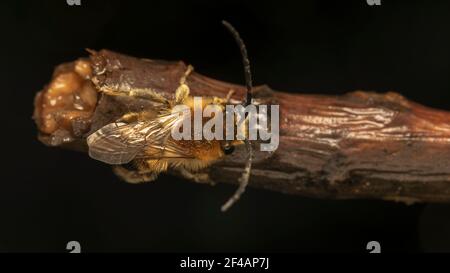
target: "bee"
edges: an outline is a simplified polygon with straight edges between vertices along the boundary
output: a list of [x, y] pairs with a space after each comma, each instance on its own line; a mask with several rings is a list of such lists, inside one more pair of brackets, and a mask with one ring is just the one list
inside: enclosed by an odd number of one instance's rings
[[[175, 106], [184, 105], [193, 113], [197, 107], [213, 106], [223, 110], [228, 103], [233, 92], [231, 90], [226, 98], [210, 97], [202, 97], [202, 105], [194, 104], [187, 81], [194, 67], [189, 65], [183, 76], [181, 77], [173, 98], [167, 98], [150, 89], [113, 90], [107, 87], [100, 88], [99, 92], [114, 96], [126, 96], [149, 100], [156, 105], [154, 109], [137, 112], [127, 113], [114, 122], [106, 125], [88, 136], [87, 141], [91, 158], [113, 165], [114, 172], [125, 181], [131, 183], [147, 182], [155, 180], [159, 174], [173, 169], [178, 171], [184, 176], [201, 180], [195, 173], [206, 168], [231, 153], [237, 145], [245, 145], [247, 152], [247, 161], [237, 189], [233, 196], [220, 209], [225, 211], [233, 205], [244, 192], [249, 181], [252, 161], [252, 147], [247, 137], [243, 140], [183, 140], [177, 140], [172, 137], [171, 132], [175, 125], [184, 117], [178, 112], [173, 110]], [[240, 49], [243, 61], [247, 93], [246, 98], [242, 104], [244, 107], [252, 103], [252, 81], [249, 61], [246, 48], [239, 34], [229, 22], [223, 21], [223, 25], [228, 29], [235, 39]], [[127, 168], [131, 164], [133, 169]]]

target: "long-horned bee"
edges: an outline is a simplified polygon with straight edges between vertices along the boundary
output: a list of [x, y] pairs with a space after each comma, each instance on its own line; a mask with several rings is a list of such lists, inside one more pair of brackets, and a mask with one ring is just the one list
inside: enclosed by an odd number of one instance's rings
[[[222, 140], [201, 138], [183, 139], [176, 139], [171, 135], [172, 130], [186, 119], [186, 115], [173, 109], [183, 106], [193, 113], [207, 106], [224, 110], [229, 102], [230, 94], [227, 98], [209, 97], [204, 97], [199, 105], [190, 94], [190, 90], [186, 80], [193, 69], [190, 65], [180, 80], [173, 98], [167, 98], [149, 89], [114, 90], [106, 87], [98, 90], [106, 95], [119, 96], [127, 96], [150, 100], [156, 103], [157, 108], [150, 111], [143, 110], [139, 112], [128, 113], [112, 123], [106, 125], [93, 133], [88, 137], [89, 155], [93, 158], [115, 166], [114, 172], [127, 182], [136, 183], [155, 180], [159, 174], [171, 168], [191, 177], [198, 171], [209, 166], [228, 154], [232, 153], [236, 145], [245, 145], [248, 153], [248, 157], [243, 174], [239, 181], [240, 185], [236, 192], [222, 207], [222, 211], [227, 210], [244, 192], [249, 180], [252, 160], [252, 148], [247, 137], [242, 140]], [[244, 67], [247, 91], [243, 106], [251, 105], [252, 95], [252, 82], [249, 62], [245, 46], [237, 31], [227, 22], [223, 21], [224, 26], [229, 30], [234, 37], [241, 51]], [[126, 168], [126, 165], [132, 165], [133, 169]], [[204, 117], [202, 121], [208, 121]]]

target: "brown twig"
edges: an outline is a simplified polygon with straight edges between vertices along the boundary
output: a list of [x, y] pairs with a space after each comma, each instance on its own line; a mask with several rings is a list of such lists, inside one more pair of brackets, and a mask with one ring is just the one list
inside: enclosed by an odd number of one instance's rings
[[[410, 101], [398, 94], [391, 92], [384, 94], [357, 91], [341, 96], [329, 96], [294, 94], [273, 91], [267, 86], [255, 87], [253, 96], [261, 101], [280, 105], [280, 145], [275, 153], [260, 152], [256, 149], [250, 185], [261, 188], [312, 197], [345, 199], [350, 198], [372, 198], [410, 202], [450, 202], [450, 113], [425, 107]], [[126, 98], [102, 96], [95, 108], [78, 110], [69, 120], [62, 113], [73, 110], [73, 105], [66, 104], [52, 110], [45, 108], [48, 86], [37, 97], [35, 104], [35, 116], [40, 132], [40, 138], [44, 143], [54, 146], [71, 146], [80, 149], [84, 144], [84, 136], [111, 121], [133, 108], [152, 107], [147, 101]], [[125, 88], [136, 87], [150, 88], [165, 96], [172, 96], [186, 68], [185, 63], [158, 61], [134, 58], [109, 51], [103, 50], [91, 54], [92, 69], [91, 74], [85, 81], [97, 87], [104, 86]], [[187, 80], [193, 95], [226, 97], [230, 90], [234, 90], [233, 99], [240, 100], [246, 96], [244, 87], [223, 82], [194, 73]], [[241, 149], [205, 171], [213, 182], [236, 183], [245, 164], [246, 156], [245, 149]], [[50, 114], [56, 125], [50, 129], [44, 126]], [[73, 64], [66, 64], [60, 71], [73, 70]]]

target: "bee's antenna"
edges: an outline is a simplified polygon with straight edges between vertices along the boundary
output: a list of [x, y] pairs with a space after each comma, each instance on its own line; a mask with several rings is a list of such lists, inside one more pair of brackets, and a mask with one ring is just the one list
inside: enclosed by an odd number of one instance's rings
[[236, 42], [239, 47], [241, 52], [244, 69], [245, 80], [246, 84], [247, 91], [246, 100], [244, 104], [244, 107], [250, 104], [251, 104], [252, 94], [252, 76], [250, 67], [250, 63], [248, 57], [246, 47], [244, 43], [236, 29], [228, 22], [224, 20], [223, 19], [222, 23], [230, 32], [233, 36]]
[[245, 168], [243, 173], [239, 180], [239, 186], [238, 188], [232, 197], [223, 205], [222, 204], [221, 211], [223, 212], [227, 211], [235, 202], [239, 200], [240, 196], [244, 193], [248, 184], [250, 177], [253, 156], [252, 147], [248, 139], [245, 139], [245, 145], [248, 153], [248, 157], [247, 159]]
[[[241, 52], [244, 69], [245, 78], [247, 91], [246, 95], [246, 99], [242, 106], [246, 107], [252, 103], [252, 77], [250, 67], [250, 63], [248, 57], [246, 48], [244, 43], [239, 34], [231, 24], [226, 21], [222, 21], [223, 25], [229, 30], [235, 39], [239, 47]], [[253, 155], [252, 147], [250, 142], [247, 137], [244, 139], [247, 152], [248, 156], [243, 174], [239, 180], [239, 186], [234, 195], [220, 208], [223, 212], [229, 209], [240, 197], [244, 193], [249, 182], [251, 170]]]

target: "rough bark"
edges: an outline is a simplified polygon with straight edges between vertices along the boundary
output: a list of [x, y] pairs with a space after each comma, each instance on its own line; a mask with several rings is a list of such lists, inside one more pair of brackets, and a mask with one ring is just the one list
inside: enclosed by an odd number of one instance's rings
[[[262, 102], [280, 104], [280, 146], [274, 153], [257, 152], [249, 186], [312, 197], [344, 199], [351, 198], [371, 198], [409, 202], [450, 202], [450, 113], [426, 107], [408, 100], [396, 93], [390, 92], [383, 94], [358, 91], [341, 96], [331, 96], [296, 94], [274, 91], [265, 85], [254, 88], [255, 97]], [[105, 50], [91, 54], [93, 71], [90, 79], [95, 85], [125, 88], [136, 87], [151, 88], [167, 96], [172, 96], [187, 66], [181, 62], [169, 62], [134, 58]], [[128, 110], [152, 106], [145, 101], [127, 98], [102, 96], [93, 112], [89, 112], [81, 118], [71, 119], [69, 127], [62, 126], [54, 132], [41, 132], [42, 103], [47, 87], [37, 95], [35, 117], [40, 131], [40, 139], [50, 146], [62, 146], [83, 147], [86, 134], [110, 122]], [[194, 72], [187, 80], [193, 95], [225, 97], [231, 89], [235, 91], [233, 98], [238, 100], [244, 97], [245, 91], [243, 87], [209, 78]], [[214, 181], [220, 183], [236, 183], [244, 167], [245, 151], [241, 149], [206, 170]]]

